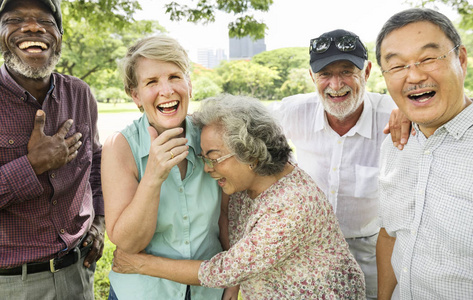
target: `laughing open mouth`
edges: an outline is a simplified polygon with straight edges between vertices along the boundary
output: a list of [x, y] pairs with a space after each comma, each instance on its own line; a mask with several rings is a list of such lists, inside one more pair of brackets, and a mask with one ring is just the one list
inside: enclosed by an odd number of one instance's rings
[[334, 98], [343, 97], [349, 94], [350, 91], [346, 91], [342, 92], [334, 93], [335, 92], [326, 93], [330, 98]]
[[166, 114], [170, 114], [176, 111], [178, 111], [177, 110], [179, 106], [179, 101], [175, 100], [170, 102], [164, 103], [158, 105], [157, 108], [161, 113]]
[[21, 43], [17, 46], [22, 50], [24, 50], [30, 53], [39, 53], [43, 51], [48, 49], [48, 47], [45, 43], [41, 42], [33, 41], [26, 41]]
[[436, 92], [432, 91], [428, 92], [427, 92], [415, 94], [409, 95], [408, 98], [414, 101], [421, 102], [419, 103], [425, 102], [432, 98], [434, 95], [435, 97]]

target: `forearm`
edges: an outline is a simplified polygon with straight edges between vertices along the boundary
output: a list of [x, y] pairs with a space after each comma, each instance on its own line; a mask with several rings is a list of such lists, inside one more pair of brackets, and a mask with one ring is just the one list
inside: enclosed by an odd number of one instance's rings
[[194, 260], [176, 260], [168, 258], [147, 255], [146, 263], [141, 265], [139, 269], [139, 274], [157, 277], [189, 285], [200, 285], [200, 282], [198, 278], [198, 272], [202, 261]]
[[15, 202], [21, 202], [38, 197], [43, 193], [43, 188], [27, 159], [26, 156], [22, 156], [0, 167], [0, 209]]
[[138, 253], [144, 249], [150, 242], [156, 230], [161, 184], [157, 185], [155, 182], [151, 182], [145, 178], [142, 179], [132, 200], [121, 213], [111, 228], [107, 228], [110, 240], [124, 251], [128, 253]]
[[376, 249], [376, 254], [378, 277], [378, 300], [387, 300], [391, 299], [392, 294], [397, 284], [397, 281], [391, 264], [391, 260], [394, 244], [396, 239], [390, 236], [389, 236], [384, 228], [381, 228], [378, 238]]

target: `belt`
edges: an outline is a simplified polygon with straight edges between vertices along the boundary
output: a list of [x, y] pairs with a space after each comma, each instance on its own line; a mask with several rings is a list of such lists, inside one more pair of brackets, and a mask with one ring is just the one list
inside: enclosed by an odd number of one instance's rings
[[[59, 258], [55, 258], [45, 262], [31, 263], [27, 263], [27, 273], [29, 274], [47, 271], [54, 273], [75, 263], [87, 255], [93, 243], [91, 243], [84, 247], [77, 246], [70, 251], [64, 256]], [[23, 266], [16, 267], [7, 269], [0, 269], [0, 276], [18, 275], [22, 275]]]

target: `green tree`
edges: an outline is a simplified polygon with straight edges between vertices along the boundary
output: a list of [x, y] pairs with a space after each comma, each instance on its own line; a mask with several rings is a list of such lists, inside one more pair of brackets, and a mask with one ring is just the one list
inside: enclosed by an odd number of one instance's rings
[[[56, 68], [58, 72], [75, 76], [84, 80], [90, 85], [97, 90], [105, 89], [111, 87], [122, 88], [116, 72], [117, 68], [117, 60], [125, 55], [127, 47], [137, 39], [149, 34], [157, 32], [164, 31], [157, 21], [140, 21], [130, 22], [129, 17], [108, 12], [103, 13], [103, 20], [99, 21], [96, 15], [92, 12], [90, 18], [81, 17], [77, 14], [78, 4], [89, 4], [96, 9], [100, 8], [99, 3], [90, 3], [82, 1], [77, 1], [69, 2], [65, 1], [63, 4], [63, 25], [64, 29], [62, 58]], [[92, 10], [88, 5], [86, 11]]]
[[288, 79], [283, 83], [280, 89], [281, 97], [285, 97], [297, 94], [314, 92], [315, 86], [310, 76], [309, 72], [309, 68], [294, 68], [289, 71]]
[[288, 78], [291, 69], [304, 68], [308, 70], [309, 68], [309, 62], [310, 58], [308, 50], [308, 47], [291, 47], [287, 48], [282, 48], [269, 51], [262, 52], [256, 55], [252, 59], [252, 61], [261, 65], [268, 67], [277, 71], [279, 77], [279, 82], [275, 82], [275, 85], [280, 87]]
[[166, 9], [166, 13], [170, 14], [170, 19], [179, 21], [184, 20], [195, 23], [201, 22], [205, 24], [211, 22], [215, 22], [215, 15], [217, 11], [221, 11], [227, 13], [239, 16], [228, 25], [230, 37], [240, 37], [249, 36], [255, 39], [263, 39], [267, 26], [262, 22], [257, 21], [251, 13], [254, 11], [268, 11], [270, 6], [273, 2], [272, 0], [199, 0], [191, 6], [184, 4], [179, 4], [173, 1], [165, 5]]
[[261, 99], [272, 99], [275, 97], [274, 90], [274, 83], [279, 77], [276, 71], [268, 67], [245, 60], [232, 61], [224, 62], [216, 69], [221, 78], [223, 91], [232, 94], [240, 94], [247, 95]]
[[427, 7], [433, 8], [437, 8], [436, 3], [442, 3], [452, 8], [458, 12], [461, 17], [460, 27], [465, 29], [469, 29], [473, 28], [473, 4], [468, 0], [420, 0], [415, 1], [411, 1], [411, 5]]

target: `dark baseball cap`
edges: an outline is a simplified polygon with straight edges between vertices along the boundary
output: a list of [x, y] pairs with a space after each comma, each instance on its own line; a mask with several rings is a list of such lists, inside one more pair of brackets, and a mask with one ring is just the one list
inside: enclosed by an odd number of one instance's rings
[[[60, 4], [61, 4], [61, 0], [36, 0], [43, 2], [47, 7], [51, 9], [52, 14], [54, 17], [58, 28], [61, 34], [63, 34], [62, 20], [62, 16]], [[0, 0], [0, 14], [3, 12], [8, 3], [18, 0]]]
[[363, 69], [365, 61], [368, 59], [367, 51], [357, 35], [351, 32], [341, 29], [336, 30], [324, 33], [317, 38], [311, 40], [310, 49], [310, 65], [313, 72], [317, 73], [326, 66], [334, 62], [345, 60], [352, 62], [358, 69]]

